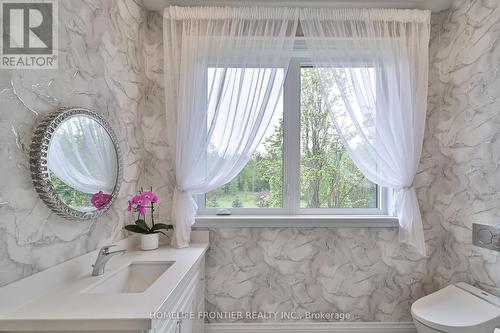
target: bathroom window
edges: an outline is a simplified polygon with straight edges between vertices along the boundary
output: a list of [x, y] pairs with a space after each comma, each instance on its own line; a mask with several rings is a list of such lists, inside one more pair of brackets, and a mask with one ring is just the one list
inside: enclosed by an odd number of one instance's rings
[[291, 63], [284, 84], [282, 96], [276, 107], [274, 117], [253, 157], [239, 175], [226, 185], [198, 198], [198, 216], [230, 215], [235, 216], [274, 215], [285, 216], [344, 216], [348, 215], [379, 216], [387, 216], [387, 191], [370, 182], [357, 168], [349, 156], [335, 130], [323, 101], [319, 83], [314, 74], [314, 69], [301, 59], [295, 58]]
[[323, 100], [319, 83], [315, 75], [314, 68], [301, 66], [300, 72], [300, 209], [362, 208], [377, 208], [377, 186], [369, 181], [359, 170], [350, 158], [330, 119], [328, 110]]
[[256, 151], [245, 167], [233, 180], [222, 187], [205, 195], [205, 208], [228, 209], [240, 208], [259, 209], [266, 208], [277, 209], [283, 207], [283, 100], [281, 97], [273, 118], [264, 136]]

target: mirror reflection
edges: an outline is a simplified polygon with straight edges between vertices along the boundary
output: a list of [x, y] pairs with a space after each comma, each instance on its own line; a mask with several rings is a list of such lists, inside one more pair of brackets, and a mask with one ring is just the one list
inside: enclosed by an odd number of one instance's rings
[[64, 204], [80, 212], [91, 212], [105, 207], [111, 200], [111, 195], [117, 183], [118, 169], [118, 156], [111, 138], [105, 128], [95, 120], [85, 115], [78, 115], [64, 121], [56, 130], [49, 145], [48, 156], [48, 165], [50, 181], [54, 192]]

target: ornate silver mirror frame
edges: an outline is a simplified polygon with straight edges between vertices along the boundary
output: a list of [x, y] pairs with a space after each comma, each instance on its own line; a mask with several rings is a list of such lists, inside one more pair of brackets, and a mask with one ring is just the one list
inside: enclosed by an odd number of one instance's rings
[[[40, 120], [33, 134], [30, 150], [30, 166], [32, 178], [34, 186], [40, 197], [46, 205], [58, 215], [71, 220], [89, 220], [94, 219], [102, 215], [112, 205], [118, 194], [123, 176], [121, 152], [115, 135], [112, 129], [106, 120], [96, 113], [84, 108], [63, 108], [49, 114]], [[48, 165], [48, 154], [50, 142], [59, 126], [68, 119], [80, 116], [85, 116], [90, 118], [95, 121], [105, 129], [111, 140], [115, 148], [117, 156], [117, 175], [116, 184], [111, 194], [112, 198], [104, 207], [88, 212], [79, 211], [73, 208], [63, 202], [54, 191], [53, 187], [50, 180]]]

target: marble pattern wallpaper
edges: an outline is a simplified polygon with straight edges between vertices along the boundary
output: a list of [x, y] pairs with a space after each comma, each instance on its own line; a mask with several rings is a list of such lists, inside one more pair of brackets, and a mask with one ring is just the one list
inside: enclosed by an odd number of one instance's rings
[[[419, 257], [398, 244], [397, 229], [375, 228], [309, 228], [243, 228], [239, 229], [213, 229], [210, 234], [210, 248], [206, 263], [207, 285], [207, 311], [249, 311], [278, 312], [278, 320], [288, 312], [296, 313], [305, 320], [308, 312], [336, 313], [345, 316], [346, 320], [361, 321], [411, 321], [409, 311], [412, 301], [433, 289], [427, 269], [427, 259]], [[319, 318], [319, 320], [335, 320], [335, 318]]]
[[[423, 217], [428, 253], [425, 259], [398, 242], [397, 229], [391, 228], [210, 228], [210, 246], [206, 263], [206, 302], [208, 311], [321, 312], [349, 314], [349, 321], [411, 321], [410, 308], [413, 301], [452, 282], [466, 281], [500, 296], [500, 266], [498, 253], [471, 246], [472, 222], [495, 224], [500, 215], [500, 119], [497, 115], [500, 109], [500, 7], [497, 0], [463, 0], [447, 11], [433, 15], [430, 51], [430, 74], [427, 125], [421, 164], [415, 181]], [[7, 112], [0, 112], [1, 158], [8, 163], [0, 164], [0, 284], [5, 284], [97, 247], [99, 243], [123, 236], [120, 228], [127, 218], [118, 202], [105, 217], [94, 223], [71, 224], [51, 214], [37, 198], [31, 186], [26, 156], [30, 132], [37, 115], [50, 110], [60, 103], [87, 106], [99, 110], [110, 118], [120, 138], [125, 157], [126, 180], [121, 192], [122, 199], [140, 185], [152, 184], [161, 195], [160, 214], [165, 220], [169, 216], [173, 176], [165, 130], [162, 60], [162, 17], [156, 13], [144, 13], [134, 1], [73, 1], [61, 10], [67, 13], [61, 24], [62, 65], [59, 71], [42, 73], [16, 72], [0, 73], [0, 97]]]
[[458, 2], [449, 12], [436, 16], [440, 28], [434, 32], [432, 44], [427, 126], [418, 181], [420, 185], [419, 197], [426, 222], [428, 242], [434, 242], [436, 249], [429, 262], [429, 270], [436, 288], [458, 281], [466, 281], [500, 296], [500, 253], [473, 246], [471, 230], [474, 222], [492, 225], [499, 224], [500, 213], [500, 2], [496, 0], [466, 0]]
[[[4, 285], [73, 257], [86, 253], [100, 246], [124, 237], [123, 226], [129, 217], [125, 211], [127, 198], [135, 192], [144, 169], [142, 128], [140, 110], [145, 107], [146, 83], [144, 57], [140, 41], [145, 27], [146, 13], [140, 3], [130, 0], [59, 1], [59, 68], [55, 70], [0, 70], [0, 222], [0, 286]], [[118, 138], [123, 155], [124, 179], [117, 201], [105, 215], [96, 221], [72, 222], [59, 217], [50, 211], [39, 198], [32, 185], [28, 160], [31, 133], [39, 117], [62, 106], [77, 106], [89, 108], [101, 114], [109, 120]]]
[[159, 216], [163, 223], [169, 223], [170, 209], [172, 197], [175, 181], [175, 177], [170, 157], [170, 152], [166, 134], [166, 123], [163, 69], [163, 56], [162, 27], [163, 21], [162, 16], [155, 12], [147, 12], [147, 20], [146, 29], [143, 29], [143, 52], [145, 56], [145, 97], [141, 113], [144, 148], [143, 154], [146, 162], [147, 160], [142, 179], [144, 184], [153, 185], [155, 192], [160, 196], [159, 209]]

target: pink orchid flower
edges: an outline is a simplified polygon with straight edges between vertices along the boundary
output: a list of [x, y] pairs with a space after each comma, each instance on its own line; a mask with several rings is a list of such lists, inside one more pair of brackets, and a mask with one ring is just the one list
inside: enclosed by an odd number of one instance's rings
[[[132, 232], [149, 233], [164, 233], [159, 229], [169, 229], [161, 224], [155, 224], [154, 219], [154, 215], [155, 209], [154, 204], [159, 200], [158, 196], [153, 193], [152, 190], [144, 192], [143, 193], [141, 188], [141, 192], [131, 198], [128, 202], [128, 211], [137, 213], [137, 218], [135, 224], [125, 226], [125, 229]], [[151, 227], [146, 222], [146, 208], [150, 209], [151, 219]]]
[[112, 195], [103, 193], [102, 191], [98, 191], [100, 192], [94, 194], [91, 198], [91, 201], [92, 205], [98, 209], [103, 209], [112, 199]]
[[149, 202], [156, 203], [158, 200], [158, 198], [155, 194], [150, 191], [146, 192], [144, 192], [140, 195], [145, 202]]
[[148, 204], [151, 201], [146, 198], [145, 198], [140, 194], [135, 196], [131, 199], [131, 200], [132, 205], [139, 206], [144, 206]]
[[131, 198], [132, 199], [128, 201], [128, 211], [133, 212], [131, 211], [138, 212], [140, 216], [145, 216], [145, 209], [148, 204], [152, 203], [156, 203], [158, 200], [158, 196], [156, 195], [152, 192], [150, 191], [146, 191], [148, 192], [143, 192]]
[[139, 214], [140, 215], [144, 217], [145, 215], [145, 206], [138, 206], [136, 209], [136, 210]]

